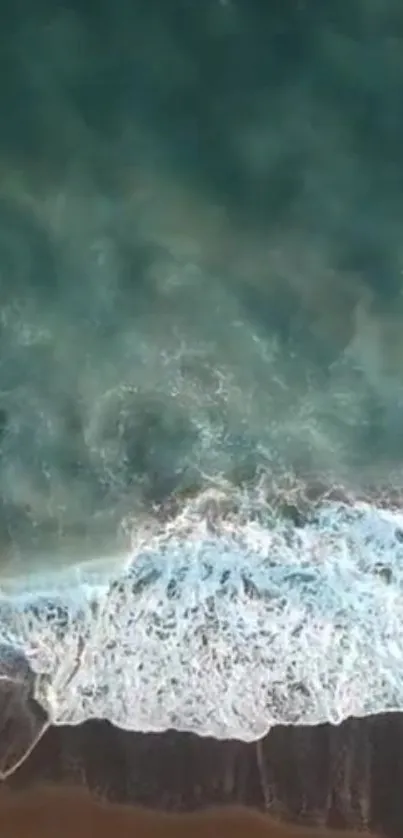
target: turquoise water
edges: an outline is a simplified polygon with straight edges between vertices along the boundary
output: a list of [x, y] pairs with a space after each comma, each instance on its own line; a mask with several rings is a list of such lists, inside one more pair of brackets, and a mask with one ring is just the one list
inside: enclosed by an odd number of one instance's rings
[[236, 487], [287, 474], [347, 487], [353, 494], [363, 487], [400, 484], [402, 456], [402, 152], [403, 12], [397, 3], [290, 2], [273, 5], [255, 0], [143, 2], [16, 3], [4, 18], [0, 62], [0, 532], [3, 576], [9, 578], [128, 552], [135, 531], [210, 486]]

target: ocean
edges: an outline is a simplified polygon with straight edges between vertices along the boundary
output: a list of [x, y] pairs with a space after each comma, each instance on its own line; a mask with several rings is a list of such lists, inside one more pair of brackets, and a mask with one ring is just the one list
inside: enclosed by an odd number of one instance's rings
[[[98, 713], [125, 727], [152, 730], [171, 726], [217, 736], [257, 737], [278, 721], [315, 723], [403, 707], [400, 573], [403, 440], [402, 150], [403, 12], [394, 0], [349, 3], [283, 2], [275, 7], [260, 0], [206, 0], [202, 3], [123, 0], [118, 4], [18, 0], [2, 17], [0, 75], [0, 642], [23, 651], [38, 676], [38, 695], [57, 724]], [[257, 682], [255, 712], [249, 717], [241, 697], [244, 682]], [[296, 634], [283, 633], [293, 601]], [[202, 681], [206, 671], [215, 683], [206, 702]], [[180, 669], [158, 687], [162, 666]], [[294, 650], [282, 675], [275, 662]], [[141, 699], [134, 710], [127, 697], [135, 687]], [[118, 590], [126, 604], [113, 611]], [[355, 677], [345, 684], [346, 661]], [[227, 705], [216, 709], [225, 686]]]

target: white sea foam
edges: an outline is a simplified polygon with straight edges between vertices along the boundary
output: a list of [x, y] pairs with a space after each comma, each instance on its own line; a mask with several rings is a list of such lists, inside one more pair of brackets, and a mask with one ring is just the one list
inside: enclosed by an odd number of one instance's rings
[[157, 732], [170, 728], [218, 737], [255, 740], [277, 723], [297, 724], [338, 723], [347, 717], [403, 709], [403, 515], [363, 503], [353, 505], [330, 503], [319, 506], [303, 528], [284, 522], [266, 526], [261, 522], [241, 521], [236, 527], [230, 516], [214, 528], [204, 518], [173, 525], [136, 542], [126, 566], [117, 577], [97, 585], [82, 578], [56, 589], [3, 594], [0, 600], [0, 641], [24, 652], [37, 676], [37, 696], [56, 724], [77, 724], [90, 717], [103, 717], [126, 729]]

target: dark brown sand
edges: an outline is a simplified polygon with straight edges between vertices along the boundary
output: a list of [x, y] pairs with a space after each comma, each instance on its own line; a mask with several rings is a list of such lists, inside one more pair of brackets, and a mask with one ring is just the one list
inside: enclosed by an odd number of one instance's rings
[[238, 807], [219, 808], [193, 814], [157, 813], [150, 810], [105, 802], [91, 794], [86, 790], [73, 787], [48, 787], [44, 786], [18, 792], [3, 789], [0, 799], [0, 838], [74, 838], [132, 838], [226, 838], [326, 838], [358, 838], [359, 833], [308, 827], [301, 827], [278, 823], [268, 815]]

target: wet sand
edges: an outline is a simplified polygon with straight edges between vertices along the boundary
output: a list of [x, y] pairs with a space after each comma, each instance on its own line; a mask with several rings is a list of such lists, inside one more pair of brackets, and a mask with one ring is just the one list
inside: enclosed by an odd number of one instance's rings
[[145, 838], [216, 838], [312, 838], [358, 838], [361, 833], [306, 826], [296, 826], [280, 823], [268, 815], [255, 812], [239, 807], [212, 809], [193, 814], [157, 813], [150, 810], [104, 802], [82, 789], [72, 787], [58, 788], [49, 786], [35, 788], [22, 792], [3, 790], [0, 800], [0, 833], [3, 838], [63, 838], [107, 838], [111, 836]]

